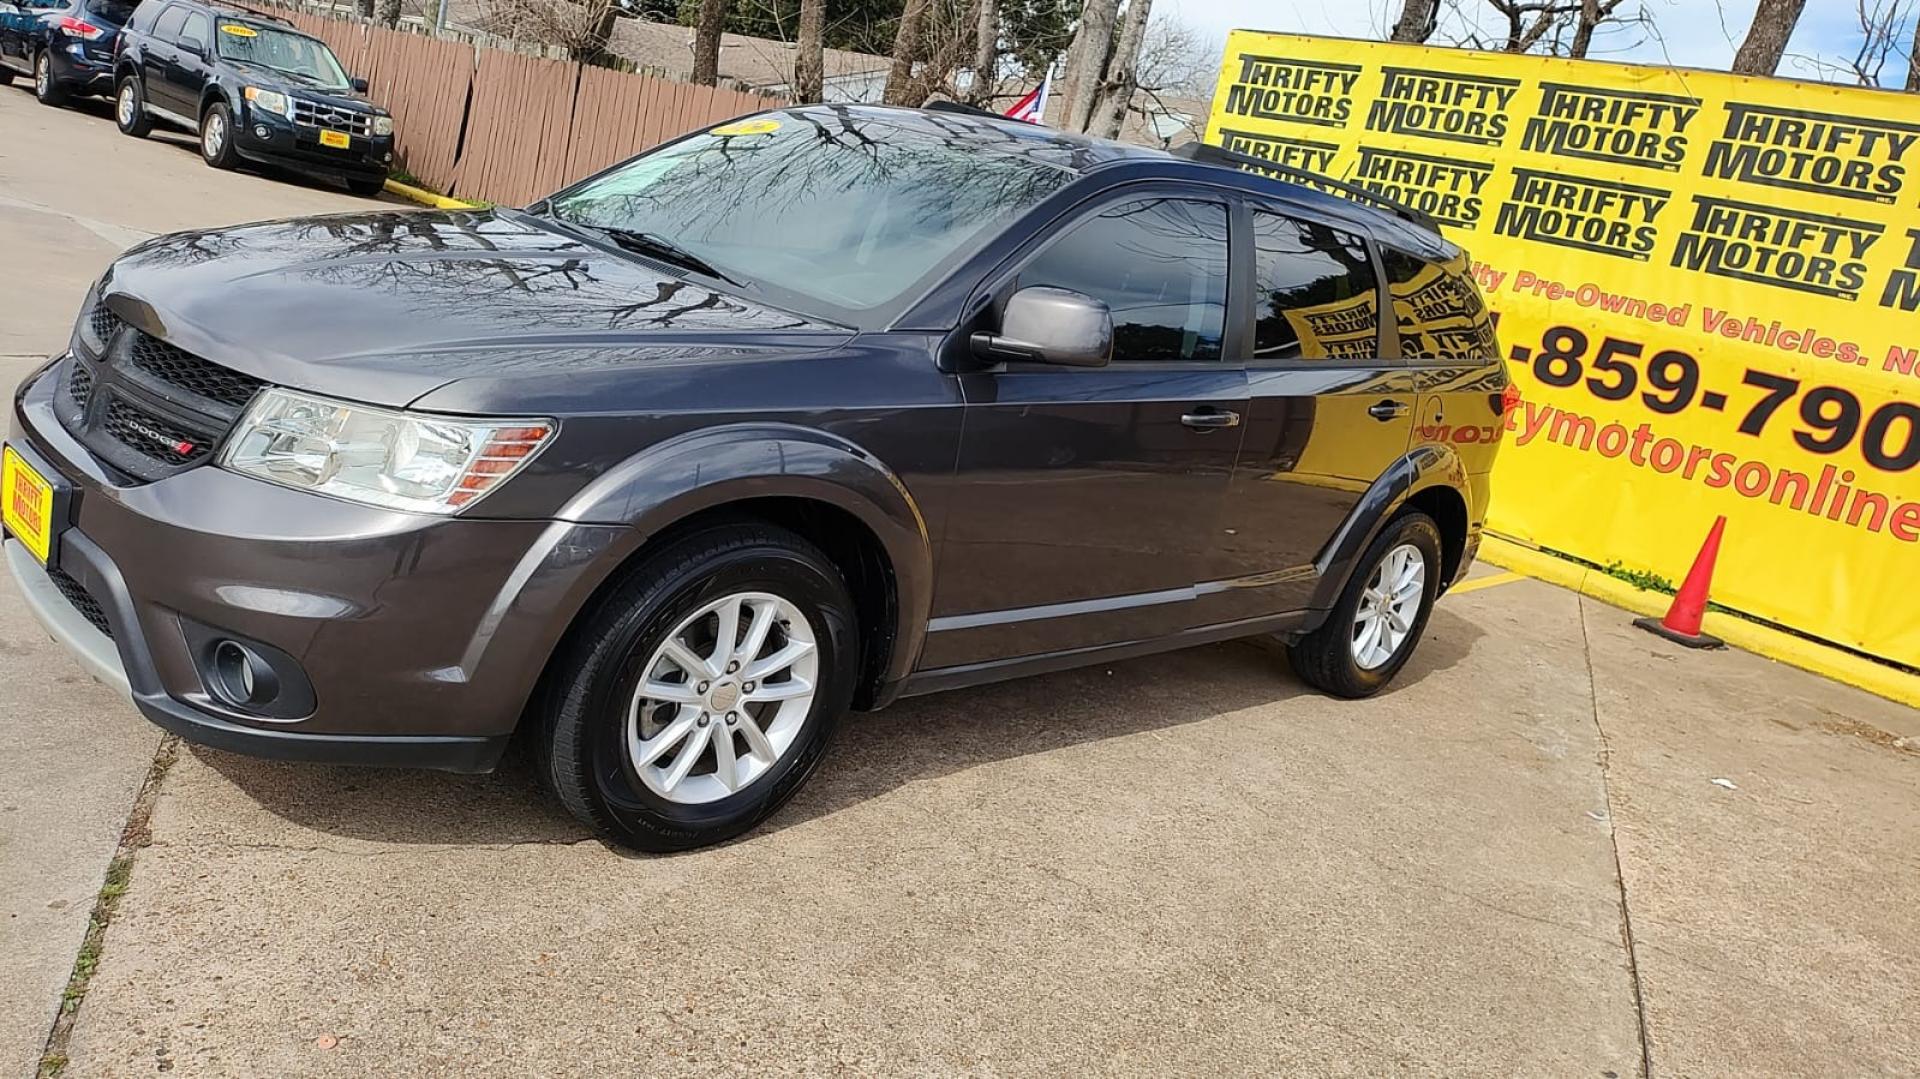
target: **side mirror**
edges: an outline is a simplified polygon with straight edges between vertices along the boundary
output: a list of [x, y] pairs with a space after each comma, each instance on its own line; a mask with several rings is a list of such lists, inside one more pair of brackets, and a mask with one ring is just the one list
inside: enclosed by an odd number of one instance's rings
[[368, 80], [362, 77], [354, 77], [350, 79], [350, 84], [353, 90], [360, 93], [367, 93], [369, 86]]
[[206, 45], [198, 39], [191, 37], [181, 37], [180, 42], [180, 47], [191, 54], [202, 57], [206, 57]]
[[1007, 302], [999, 334], [976, 333], [969, 339], [973, 354], [991, 362], [1024, 361], [1079, 367], [1104, 367], [1111, 361], [1114, 337], [1110, 310], [1104, 302], [1074, 291], [1046, 286], [1032, 286], [1017, 291]]

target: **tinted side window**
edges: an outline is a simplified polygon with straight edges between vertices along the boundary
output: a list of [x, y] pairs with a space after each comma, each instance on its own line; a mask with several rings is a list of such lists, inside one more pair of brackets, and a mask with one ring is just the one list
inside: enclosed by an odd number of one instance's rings
[[1377, 279], [1363, 239], [1321, 224], [1257, 210], [1253, 213], [1256, 265], [1255, 358], [1264, 359], [1365, 359], [1378, 357]]
[[1222, 359], [1228, 270], [1228, 211], [1224, 204], [1188, 199], [1158, 198], [1120, 204], [1071, 226], [1019, 274], [1019, 286], [1047, 285], [1070, 289], [1104, 301], [1111, 309], [1115, 333], [1115, 362], [1212, 361]]
[[179, 39], [183, 41], [190, 39], [197, 42], [203, 47], [211, 47], [211, 24], [206, 14], [199, 12], [193, 12], [189, 16]]
[[181, 29], [185, 21], [187, 10], [183, 7], [177, 5], [168, 8], [160, 15], [153, 29], [154, 35], [164, 41], [174, 44], [179, 40]]
[[1468, 275], [1464, 255], [1445, 265], [1432, 263], [1390, 248], [1381, 249], [1404, 357], [1415, 359], [1487, 359], [1496, 356], [1497, 344], [1490, 315], [1480, 291]]

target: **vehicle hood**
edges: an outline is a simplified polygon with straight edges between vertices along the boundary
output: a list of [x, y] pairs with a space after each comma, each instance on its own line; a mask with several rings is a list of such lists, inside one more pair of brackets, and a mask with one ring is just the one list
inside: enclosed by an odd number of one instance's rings
[[194, 354], [273, 383], [369, 403], [400, 406], [460, 379], [539, 380], [550, 394], [555, 379], [572, 379], [589, 388], [598, 378], [648, 368], [733, 361], [833, 347], [854, 333], [680, 277], [675, 270], [602, 249], [556, 231], [517, 211], [371, 213], [298, 219], [165, 235], [135, 247], [115, 261], [100, 285], [101, 299], [121, 318]]
[[229, 57], [222, 57], [221, 62], [227, 65], [248, 85], [274, 90], [299, 92], [303, 98], [352, 107], [358, 111], [384, 113], [367, 94], [345, 87], [324, 83], [311, 77]]

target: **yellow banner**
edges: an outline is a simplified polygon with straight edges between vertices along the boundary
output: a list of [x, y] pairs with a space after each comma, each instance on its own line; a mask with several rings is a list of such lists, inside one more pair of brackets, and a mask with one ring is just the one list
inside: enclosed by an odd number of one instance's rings
[[1543, 548], [1679, 580], [1718, 514], [1729, 520], [1712, 590], [1715, 602], [1906, 666], [1920, 663], [1920, 470], [1920, 98], [1906, 94], [1705, 72], [1241, 31], [1229, 38], [1208, 141], [1288, 167], [1354, 182], [1423, 210], [1469, 251], [1523, 396], [1495, 471], [1491, 529]]

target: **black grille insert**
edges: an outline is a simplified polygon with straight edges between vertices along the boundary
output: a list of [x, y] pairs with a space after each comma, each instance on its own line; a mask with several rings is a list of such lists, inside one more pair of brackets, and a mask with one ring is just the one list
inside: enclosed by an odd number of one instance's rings
[[111, 638], [113, 634], [111, 625], [102, 606], [79, 581], [56, 567], [48, 567], [48, 574], [51, 581], [73, 607], [94, 627]]
[[263, 385], [262, 381], [216, 365], [142, 332], [135, 331], [126, 355], [134, 366], [160, 380], [211, 400], [237, 408], [244, 407]]
[[102, 464], [132, 483], [150, 482], [208, 461], [254, 397], [266, 384], [261, 380], [215, 364], [147, 333], [97, 305], [87, 315], [89, 332], [100, 330], [107, 340], [98, 351], [84, 332], [67, 362], [54, 410], [61, 424], [81, 441]]
[[124, 398], [115, 395], [106, 405], [103, 426], [106, 433], [122, 444], [165, 464], [177, 466], [195, 463], [210, 453], [212, 439], [200, 433], [178, 425], [131, 404]]
[[93, 375], [84, 363], [75, 359], [69, 361], [69, 368], [67, 390], [77, 408], [84, 411], [90, 402], [93, 384]]
[[121, 319], [110, 311], [104, 304], [96, 304], [89, 316], [90, 328], [95, 340], [103, 344], [109, 341], [115, 331], [123, 324]]

